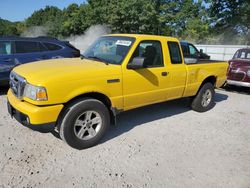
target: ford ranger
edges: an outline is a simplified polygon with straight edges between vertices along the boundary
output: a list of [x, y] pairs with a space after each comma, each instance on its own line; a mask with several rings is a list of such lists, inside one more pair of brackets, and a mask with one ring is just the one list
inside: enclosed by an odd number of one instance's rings
[[213, 62], [208, 63], [204, 60], [200, 62], [194, 59], [184, 59], [179, 41], [176, 38], [170, 37], [147, 35], [123, 34], [114, 34], [112, 35], [102, 36], [87, 49], [81, 58], [48, 60], [19, 66], [12, 71], [10, 77], [10, 88], [8, 92], [8, 107], [9, 113], [23, 125], [31, 127], [46, 127], [50, 126], [59, 131], [61, 137], [66, 143], [75, 148], [80, 149], [87, 148], [97, 144], [107, 130], [111, 122], [115, 122], [116, 115], [121, 112], [151, 104], [186, 97], [191, 97], [191, 108], [198, 112], [204, 112], [212, 108], [214, 104], [214, 88], [223, 85], [226, 79], [226, 74], [229, 63], [223, 62]]

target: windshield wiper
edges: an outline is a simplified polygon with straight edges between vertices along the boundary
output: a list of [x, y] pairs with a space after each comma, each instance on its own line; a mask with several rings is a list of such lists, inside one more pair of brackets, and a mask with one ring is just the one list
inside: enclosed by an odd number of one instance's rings
[[103, 59], [96, 56], [87, 56], [89, 57], [84, 57], [86, 58], [95, 60], [105, 63], [107, 66], [109, 63], [109, 62]]

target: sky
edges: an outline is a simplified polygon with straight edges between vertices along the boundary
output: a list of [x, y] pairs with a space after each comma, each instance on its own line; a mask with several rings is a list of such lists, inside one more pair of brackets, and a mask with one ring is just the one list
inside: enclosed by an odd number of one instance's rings
[[9, 20], [10, 21], [23, 21], [27, 18], [36, 10], [43, 8], [47, 5], [52, 6], [56, 6], [61, 9], [62, 9], [66, 7], [70, 4], [75, 3], [80, 4], [84, 2], [84, 0], [0, 0], [0, 18]]

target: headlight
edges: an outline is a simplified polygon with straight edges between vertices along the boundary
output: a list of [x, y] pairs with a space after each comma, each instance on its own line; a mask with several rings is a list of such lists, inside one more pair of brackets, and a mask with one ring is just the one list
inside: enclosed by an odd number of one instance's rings
[[247, 71], [247, 76], [250, 77], [250, 70]]
[[28, 84], [25, 85], [24, 92], [23, 96], [31, 99], [37, 101], [47, 101], [48, 99], [46, 89], [44, 87], [36, 86], [26, 83]]

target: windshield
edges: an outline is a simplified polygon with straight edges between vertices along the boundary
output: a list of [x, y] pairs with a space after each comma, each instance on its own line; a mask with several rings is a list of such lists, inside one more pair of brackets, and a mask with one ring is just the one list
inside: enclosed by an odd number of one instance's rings
[[249, 50], [245, 49], [247, 50], [238, 50], [235, 54], [233, 58], [234, 59], [245, 59], [250, 60], [250, 48]]
[[87, 58], [105, 62], [108, 63], [120, 65], [126, 56], [135, 39], [130, 37], [114, 36], [105, 36], [100, 38], [91, 45], [83, 54], [85, 58]]

